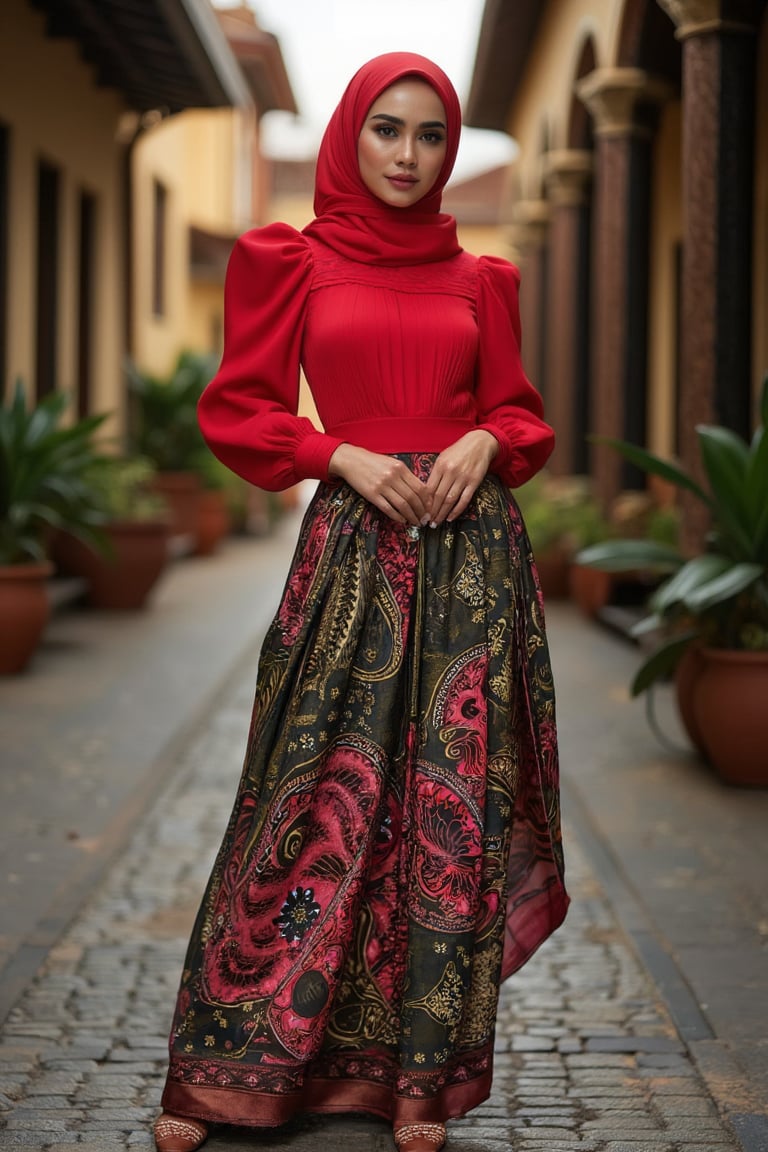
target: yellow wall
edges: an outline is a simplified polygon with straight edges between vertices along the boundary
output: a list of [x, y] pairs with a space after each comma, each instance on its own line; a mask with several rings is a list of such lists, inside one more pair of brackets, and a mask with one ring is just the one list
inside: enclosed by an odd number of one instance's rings
[[651, 237], [649, 290], [648, 445], [653, 451], [668, 455], [675, 452], [675, 368], [677, 352], [675, 284], [675, 246], [682, 242], [683, 229], [682, 212], [682, 167], [680, 162], [682, 122], [682, 106], [678, 101], [667, 105], [661, 111], [659, 127], [654, 143], [653, 182], [651, 193]]
[[583, 45], [590, 35], [594, 41], [598, 68], [612, 63], [615, 55], [614, 43], [618, 36], [621, 5], [615, 0], [570, 0], [566, 3], [548, 4], [526, 70], [521, 82], [507, 130], [520, 146], [520, 155], [515, 169], [521, 199], [538, 199], [542, 190], [542, 141], [548, 136], [550, 150], [568, 147], [567, 131], [573, 86]]
[[[518, 91], [507, 128], [521, 148], [512, 178], [516, 200], [539, 200], [543, 195], [543, 161], [546, 141], [550, 150], [569, 147], [568, 130], [580, 57], [587, 38], [593, 38], [597, 68], [616, 67], [621, 21], [625, 6], [622, 0], [572, 0], [547, 6]], [[648, 425], [650, 447], [659, 452], [672, 452], [674, 444], [676, 334], [674, 330], [675, 306], [675, 244], [682, 239], [681, 136], [681, 106], [677, 101], [661, 109], [660, 125], [654, 144], [649, 300]]]
[[270, 222], [284, 222], [299, 230], [306, 226], [314, 217], [312, 193], [305, 196], [296, 195], [272, 196], [268, 206], [268, 216]]
[[206, 282], [198, 281], [190, 285], [188, 301], [187, 321], [184, 348], [203, 353], [213, 352], [221, 354], [223, 347], [223, 294], [222, 285], [218, 282]]
[[[159, 124], [141, 137], [135, 147], [133, 163], [133, 258], [134, 262], [132, 354], [142, 370], [162, 375], [169, 372], [183, 344], [183, 326], [187, 303], [188, 241], [187, 221], [184, 215], [185, 154], [183, 133], [177, 116]], [[154, 315], [153, 288], [153, 205], [155, 180], [164, 186], [167, 195], [165, 247], [164, 310], [162, 315]]]
[[0, 6], [0, 118], [11, 128], [8, 352], [7, 377], [12, 381], [19, 375], [31, 389], [35, 370], [35, 293], [37, 166], [41, 158], [59, 167], [61, 175], [61, 227], [57, 377], [59, 387], [68, 391], [76, 380], [76, 312], [78, 199], [81, 188], [97, 198], [97, 227], [93, 337], [93, 408], [100, 411], [122, 410], [122, 312], [123, 254], [120, 240], [122, 219], [121, 148], [115, 141], [123, 105], [116, 93], [96, 87], [91, 69], [83, 63], [77, 45], [69, 41], [45, 38], [45, 20], [23, 0], [4, 0]]
[[[135, 150], [133, 174], [134, 204], [134, 260], [135, 264], [133, 354], [142, 369], [162, 375], [170, 371], [181, 349], [212, 350], [211, 335], [222, 310], [222, 285], [200, 283], [191, 280], [189, 264], [189, 230], [192, 225], [227, 239], [250, 227], [258, 207], [254, 167], [257, 144], [257, 123], [254, 109], [189, 110], [159, 123], [141, 136]], [[153, 201], [155, 180], [163, 184], [167, 191], [166, 278], [165, 308], [162, 315], [154, 315], [152, 292], [153, 260]]]
[[506, 235], [506, 230], [500, 226], [466, 225], [459, 224], [458, 229], [459, 241], [465, 250], [477, 256], [486, 255], [495, 255], [511, 261], [512, 253]]
[[[521, 147], [512, 175], [516, 199], [537, 200], [543, 195], [543, 145], [546, 140], [550, 149], [566, 147], [573, 86], [583, 45], [590, 35], [594, 42], [597, 68], [616, 66], [624, 0], [561, 0], [547, 5], [506, 128]], [[665, 453], [674, 451], [675, 311], [675, 245], [682, 240], [681, 135], [681, 104], [676, 101], [662, 108], [659, 129], [654, 141], [649, 306], [648, 430], [650, 448]], [[757, 121], [753, 351], [755, 392], [768, 369], [768, 115], [761, 115]], [[768, 109], [768, 14], [764, 15], [761, 29], [757, 65], [757, 108]]]

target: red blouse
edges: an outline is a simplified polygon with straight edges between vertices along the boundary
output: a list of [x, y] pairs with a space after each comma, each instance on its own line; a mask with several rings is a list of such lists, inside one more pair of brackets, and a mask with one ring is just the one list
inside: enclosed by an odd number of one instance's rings
[[[461, 254], [448, 260], [402, 267], [380, 267], [348, 259], [282, 223], [245, 233], [234, 245], [225, 285], [225, 344], [221, 367], [199, 401], [200, 427], [211, 449], [228, 467], [262, 489], [281, 490], [305, 478], [326, 479], [331, 454], [344, 441], [379, 452], [441, 451], [473, 427], [486, 428], [498, 440], [499, 450], [490, 467], [509, 486], [520, 486], [544, 465], [553, 448], [554, 434], [542, 418], [542, 401], [521, 367], [517, 269], [502, 259]], [[304, 368], [325, 432], [318, 432], [310, 420], [297, 416], [300, 366]]]

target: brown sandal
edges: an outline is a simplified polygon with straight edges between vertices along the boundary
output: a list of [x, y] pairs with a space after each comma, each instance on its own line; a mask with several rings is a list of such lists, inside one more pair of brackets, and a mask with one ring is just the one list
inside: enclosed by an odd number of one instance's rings
[[178, 1116], [168, 1113], [163, 1113], [154, 1124], [154, 1136], [157, 1152], [195, 1152], [205, 1141], [208, 1135], [208, 1126], [202, 1121]]
[[446, 1130], [445, 1125], [436, 1123], [412, 1123], [394, 1129], [394, 1141], [398, 1152], [438, 1152], [445, 1146], [446, 1136]]

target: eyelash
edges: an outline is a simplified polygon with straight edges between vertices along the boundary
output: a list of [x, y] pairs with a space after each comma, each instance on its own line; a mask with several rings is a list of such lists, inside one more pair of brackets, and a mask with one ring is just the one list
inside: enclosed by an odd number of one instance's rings
[[[374, 132], [378, 135], [386, 139], [393, 139], [396, 135], [396, 130], [393, 125], [385, 124], [381, 124], [374, 127]], [[438, 132], [431, 130], [422, 134], [421, 138], [428, 144], [436, 145], [444, 142], [444, 136]]]

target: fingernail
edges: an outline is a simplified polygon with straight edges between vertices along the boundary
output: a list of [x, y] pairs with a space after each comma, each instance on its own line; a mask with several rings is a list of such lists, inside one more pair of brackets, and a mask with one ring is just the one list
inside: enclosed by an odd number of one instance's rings
[[429, 522], [429, 516], [430, 515], [426, 514], [421, 518], [420, 522], [421, 526], [426, 526]]
[[437, 528], [437, 523], [434, 521], [430, 521], [429, 526], [434, 529]]

